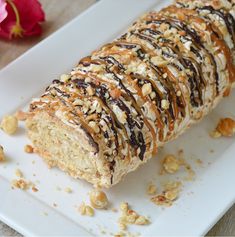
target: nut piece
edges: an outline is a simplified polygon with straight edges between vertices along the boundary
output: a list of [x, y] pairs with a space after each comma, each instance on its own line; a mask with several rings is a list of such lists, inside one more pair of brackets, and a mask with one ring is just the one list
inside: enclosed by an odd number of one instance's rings
[[100, 129], [98, 125], [97, 126], [96, 122], [92, 121], [90, 121], [88, 125], [93, 129], [95, 133], [99, 133]]
[[121, 90], [117, 88], [115, 88], [111, 90], [110, 93], [111, 97], [115, 99], [118, 99], [121, 95]]
[[97, 209], [105, 209], [108, 205], [108, 199], [105, 193], [102, 191], [95, 189], [91, 191], [89, 197], [90, 195], [90, 202], [92, 206], [93, 207]]
[[169, 101], [165, 99], [161, 100], [161, 107], [165, 110], [169, 109], [170, 105]]
[[223, 118], [225, 119], [221, 119], [218, 124], [216, 128], [216, 132], [217, 130], [222, 136], [229, 137], [233, 136], [235, 133], [235, 121], [233, 119], [229, 118]]
[[81, 215], [94, 216], [94, 209], [91, 207], [87, 205], [86, 206], [84, 202], [83, 201], [79, 208], [79, 211]]
[[129, 209], [129, 207], [128, 203], [124, 202], [123, 202], [120, 204], [121, 216], [119, 219], [119, 226], [121, 230], [125, 230], [127, 226], [127, 225], [131, 224], [140, 225], [146, 225], [150, 223], [150, 221], [144, 216], [140, 215], [135, 211], [131, 209]]
[[60, 79], [62, 82], [66, 82], [70, 79], [70, 75], [66, 74], [62, 74], [60, 77]]
[[142, 88], [142, 92], [143, 96], [147, 96], [148, 95], [152, 92], [152, 88], [151, 83], [148, 83], [144, 84]]
[[21, 179], [17, 180], [12, 180], [12, 187], [17, 188], [23, 190], [24, 190], [28, 189], [29, 185], [25, 180]]
[[176, 199], [177, 199], [179, 192], [179, 190], [177, 189], [171, 189], [173, 190], [169, 190], [165, 192], [165, 196], [168, 200], [173, 201]]
[[63, 190], [67, 193], [72, 193], [73, 190], [69, 187], [67, 187]]
[[33, 153], [34, 151], [33, 147], [30, 145], [25, 145], [24, 150], [26, 153]]
[[155, 65], [160, 67], [165, 66], [168, 64], [168, 61], [164, 60], [163, 58], [159, 56], [156, 56], [151, 58], [151, 62]]
[[5, 157], [3, 148], [0, 144], [0, 162], [5, 161]]
[[24, 112], [20, 110], [16, 112], [15, 115], [15, 116], [18, 120], [19, 121], [24, 121], [29, 117], [29, 113]]
[[16, 169], [15, 171], [15, 175], [20, 178], [23, 178], [23, 174], [21, 170], [20, 169]]
[[0, 126], [3, 131], [8, 134], [11, 135], [15, 133], [18, 127], [18, 121], [16, 117], [11, 115], [8, 115], [4, 117], [1, 122]]
[[151, 195], [155, 195], [157, 193], [157, 189], [155, 185], [153, 184], [149, 184], [147, 190], [147, 194]]
[[163, 162], [163, 166], [166, 172], [170, 173], [171, 174], [176, 173], [179, 169], [179, 163], [175, 156], [173, 155], [168, 155], [164, 158]]

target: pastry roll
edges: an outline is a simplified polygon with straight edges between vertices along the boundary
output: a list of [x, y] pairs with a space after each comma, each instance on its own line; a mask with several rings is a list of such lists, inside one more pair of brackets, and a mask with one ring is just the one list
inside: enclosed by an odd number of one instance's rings
[[54, 80], [41, 97], [32, 101], [30, 107], [30, 116], [27, 121], [28, 136], [32, 141], [37, 151], [51, 167], [56, 166], [76, 178], [82, 178], [95, 185], [108, 188], [116, 184], [127, 174], [146, 162], [157, 153], [158, 148], [167, 142], [176, 138], [194, 123], [198, 121], [211, 111], [223, 97], [228, 96], [235, 81], [235, 0], [180, 0], [159, 12], [151, 12], [144, 15], [135, 22], [124, 35], [94, 52], [89, 56], [82, 59], [76, 67], [67, 75], [63, 75], [58, 79]]

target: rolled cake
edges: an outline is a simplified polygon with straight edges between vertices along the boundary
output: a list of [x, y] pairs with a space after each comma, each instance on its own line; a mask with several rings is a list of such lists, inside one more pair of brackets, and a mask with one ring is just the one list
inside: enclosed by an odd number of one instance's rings
[[124, 35], [82, 59], [69, 75], [63, 75], [60, 79], [54, 80], [41, 97], [33, 100], [30, 106], [30, 116], [27, 121], [28, 134], [38, 152], [50, 166], [57, 166], [74, 177], [84, 179], [97, 186], [108, 187], [118, 183], [125, 175], [137, 168], [156, 154], [159, 147], [174, 139], [194, 123], [198, 121], [211, 111], [224, 96], [228, 96], [235, 80], [235, 0], [181, 0], [158, 12], [151, 12], [144, 15], [135, 22]]

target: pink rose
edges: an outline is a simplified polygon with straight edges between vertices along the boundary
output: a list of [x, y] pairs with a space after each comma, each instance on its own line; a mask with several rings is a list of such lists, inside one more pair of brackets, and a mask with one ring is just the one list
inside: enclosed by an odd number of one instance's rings
[[36, 0], [0, 0], [0, 37], [10, 39], [19, 37], [36, 35], [40, 35], [42, 31], [41, 28], [41, 22], [45, 21], [45, 15], [43, 11], [40, 3]]

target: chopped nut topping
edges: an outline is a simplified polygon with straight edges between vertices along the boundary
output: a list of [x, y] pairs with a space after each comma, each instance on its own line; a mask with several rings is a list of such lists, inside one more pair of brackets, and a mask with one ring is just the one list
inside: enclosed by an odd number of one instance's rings
[[147, 193], [150, 195], [155, 195], [157, 193], [157, 189], [155, 185], [153, 184], [149, 184], [147, 189]]
[[26, 153], [33, 153], [34, 151], [33, 147], [30, 145], [25, 145], [24, 150]]
[[93, 129], [95, 133], [99, 133], [100, 132], [100, 128], [99, 127], [96, 123], [97, 122], [91, 121], [89, 122], [89, 126]]
[[60, 79], [62, 82], [66, 82], [70, 79], [70, 75], [66, 74], [62, 74], [60, 77]]
[[148, 95], [152, 92], [152, 88], [151, 83], [148, 83], [144, 84], [142, 88], [142, 92], [143, 96], [147, 96]]
[[79, 211], [81, 215], [94, 216], [94, 209], [91, 207], [87, 205], [86, 206], [84, 202], [83, 201], [79, 208]]
[[15, 113], [15, 117], [20, 121], [24, 121], [29, 117], [29, 113], [24, 112], [20, 110]]
[[5, 157], [3, 148], [0, 144], [0, 162], [5, 161]]
[[20, 169], [16, 169], [15, 171], [15, 175], [20, 178], [23, 178], [23, 174], [21, 170]]
[[159, 56], [156, 56], [151, 58], [151, 62], [155, 65], [161, 67], [162, 66], [166, 66], [168, 63], [169, 62], [163, 59], [163, 58]]
[[8, 115], [4, 117], [1, 122], [0, 126], [2, 130], [6, 133], [10, 135], [12, 135], [17, 131], [18, 125], [18, 121], [16, 117], [11, 115]]
[[164, 158], [163, 162], [163, 166], [165, 171], [171, 174], [176, 173], [179, 169], [180, 165], [179, 167], [179, 162], [175, 156], [173, 155], [168, 155]]
[[235, 121], [233, 119], [229, 118], [223, 118], [225, 119], [221, 119], [218, 124], [215, 131], [211, 134], [213, 138], [217, 138], [221, 136], [230, 137], [234, 135], [235, 133]]
[[80, 105], [81, 107], [83, 105], [83, 101], [79, 99], [76, 99], [73, 103], [74, 106]]
[[107, 207], [109, 202], [108, 203], [108, 199], [105, 193], [102, 191], [95, 189], [90, 192], [90, 200], [92, 207], [96, 208], [97, 209], [103, 209]]
[[117, 88], [113, 89], [110, 91], [110, 93], [111, 97], [115, 99], [118, 99], [121, 95], [121, 90]]
[[179, 97], [182, 95], [181, 91], [177, 91], [176, 95]]
[[165, 110], [169, 109], [170, 104], [168, 100], [163, 99], [162, 101], [161, 99], [161, 107]]
[[91, 96], [95, 94], [95, 93], [94, 89], [90, 86], [89, 85], [86, 89], [89, 96], [90, 95]]

